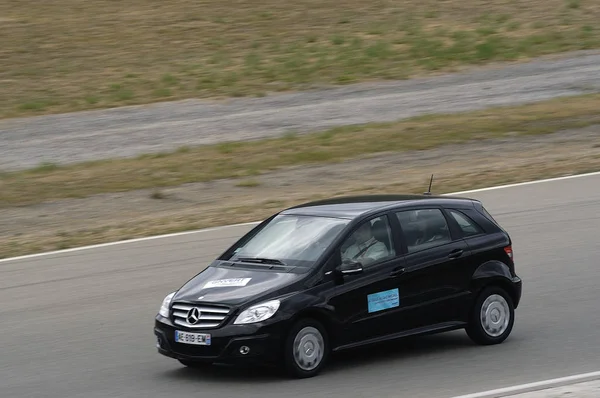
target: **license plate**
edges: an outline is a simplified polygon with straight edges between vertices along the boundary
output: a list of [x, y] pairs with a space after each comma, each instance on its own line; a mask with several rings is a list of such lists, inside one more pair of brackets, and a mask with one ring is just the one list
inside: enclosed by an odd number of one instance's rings
[[196, 333], [192, 333], [181, 331], [175, 330], [175, 342], [179, 343], [197, 345], [211, 345], [211, 334]]

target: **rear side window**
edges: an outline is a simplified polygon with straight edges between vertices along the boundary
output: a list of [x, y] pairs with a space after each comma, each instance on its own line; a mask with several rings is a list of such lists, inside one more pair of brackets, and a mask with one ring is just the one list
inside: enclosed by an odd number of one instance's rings
[[499, 226], [498, 222], [494, 219], [490, 213], [482, 206], [481, 209], [482, 213], [491, 221], [495, 224]]
[[451, 237], [448, 225], [442, 212], [438, 209], [424, 209], [420, 210], [412, 210], [397, 212], [396, 215], [400, 223], [407, 245], [409, 253], [429, 248], [439, 246], [451, 242]]
[[477, 235], [483, 233], [483, 230], [469, 217], [461, 212], [454, 210], [447, 210], [450, 214], [457, 223], [462, 231], [463, 235], [466, 237]]

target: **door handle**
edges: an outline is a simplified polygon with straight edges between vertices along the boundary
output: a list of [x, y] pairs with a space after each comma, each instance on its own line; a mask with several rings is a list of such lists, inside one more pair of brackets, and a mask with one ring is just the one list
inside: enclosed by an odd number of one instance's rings
[[398, 268], [391, 271], [390, 275], [393, 277], [400, 275], [405, 272], [405, 268]]
[[456, 249], [452, 251], [448, 255], [449, 258], [456, 258], [460, 257], [463, 253], [463, 249]]

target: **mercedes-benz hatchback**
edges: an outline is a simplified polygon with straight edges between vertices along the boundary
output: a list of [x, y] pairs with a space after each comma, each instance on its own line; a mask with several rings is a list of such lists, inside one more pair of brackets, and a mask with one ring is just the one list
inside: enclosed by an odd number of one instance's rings
[[521, 297], [522, 282], [516, 273], [510, 236], [485, 209], [480, 201], [465, 198], [407, 195], [353, 197], [314, 202], [287, 209], [271, 216], [243, 236], [203, 270], [177, 290], [166, 296], [156, 317], [154, 331], [159, 352], [191, 367], [214, 363], [254, 362], [260, 364], [281, 364], [294, 377], [313, 377], [323, 369], [331, 352], [408, 336], [462, 329], [478, 344], [497, 344], [505, 340], [513, 328], [514, 314]]

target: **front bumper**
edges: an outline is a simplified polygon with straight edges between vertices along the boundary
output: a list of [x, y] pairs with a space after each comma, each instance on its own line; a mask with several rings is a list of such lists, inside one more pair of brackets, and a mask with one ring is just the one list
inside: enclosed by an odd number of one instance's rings
[[[217, 329], [198, 330], [185, 328], [175, 325], [167, 318], [157, 315], [155, 320], [154, 333], [156, 337], [156, 346], [159, 353], [175, 359], [209, 363], [242, 363], [255, 362], [269, 364], [277, 363], [280, 357], [285, 327], [285, 322], [272, 322], [268, 324], [248, 325], [226, 325]], [[205, 346], [180, 343], [175, 342], [175, 330], [196, 333], [209, 333], [211, 337], [211, 344]], [[248, 351], [240, 352], [241, 347], [248, 347]]]

